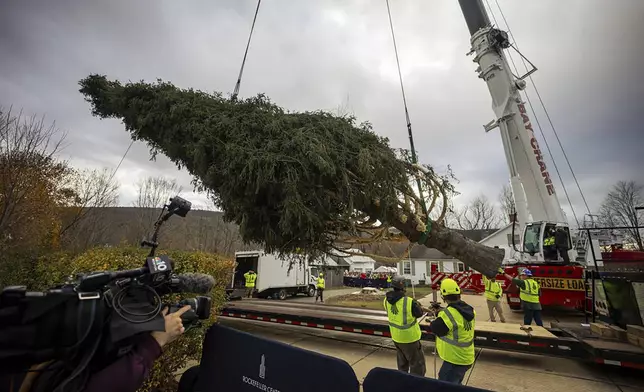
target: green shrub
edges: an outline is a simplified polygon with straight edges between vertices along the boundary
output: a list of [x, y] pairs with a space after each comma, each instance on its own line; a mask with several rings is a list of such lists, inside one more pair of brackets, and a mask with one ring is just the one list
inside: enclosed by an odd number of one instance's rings
[[[198, 272], [211, 275], [215, 278], [216, 284], [211, 293], [213, 304], [210, 320], [204, 321], [201, 327], [190, 330], [177, 340], [165, 347], [163, 355], [156, 361], [149, 378], [141, 390], [146, 391], [156, 387], [160, 391], [177, 391], [176, 372], [184, 368], [187, 363], [200, 360], [204, 332], [214, 321], [225, 300], [225, 286], [230, 281], [234, 265], [232, 260], [218, 255], [201, 252], [169, 251], [158, 250], [157, 254], [165, 254], [171, 257], [175, 263], [174, 271], [178, 273]], [[31, 265], [28, 280], [31, 289], [41, 290], [64, 282], [68, 276], [83, 272], [130, 269], [142, 266], [149, 250], [131, 247], [112, 247], [110, 248], [94, 248], [74, 257], [66, 253], [54, 253], [41, 257]], [[8, 282], [15, 282], [26, 278], [27, 271], [23, 268], [12, 270], [17, 276], [5, 279]], [[179, 296], [172, 296], [163, 300], [172, 303], [177, 300]], [[184, 297], [191, 296], [187, 293]]]

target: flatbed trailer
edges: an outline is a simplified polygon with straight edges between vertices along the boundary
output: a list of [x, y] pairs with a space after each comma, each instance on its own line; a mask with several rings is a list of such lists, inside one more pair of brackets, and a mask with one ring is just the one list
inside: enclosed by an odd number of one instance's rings
[[[560, 357], [596, 363], [644, 370], [644, 352], [642, 348], [619, 341], [602, 339], [591, 335], [589, 329], [576, 324], [558, 324], [551, 328], [546, 328], [533, 326], [531, 334], [521, 330], [519, 324], [510, 324], [478, 322], [475, 333], [475, 346], [481, 348]], [[270, 301], [250, 300], [228, 302], [220, 314], [226, 317], [360, 334], [384, 337], [390, 337], [386, 313], [382, 311], [300, 303], [276, 304]], [[435, 341], [435, 336], [430, 332], [428, 320], [421, 320], [422, 340]]]

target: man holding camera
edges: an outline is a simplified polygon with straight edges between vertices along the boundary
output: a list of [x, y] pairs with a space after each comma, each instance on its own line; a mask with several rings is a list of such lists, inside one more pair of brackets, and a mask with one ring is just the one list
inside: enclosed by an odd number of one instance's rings
[[[83, 391], [87, 392], [130, 391], [134, 392], [141, 387], [149, 375], [156, 360], [161, 356], [163, 347], [172, 342], [185, 332], [181, 316], [192, 308], [188, 304], [175, 312], [168, 314], [168, 307], [162, 311], [165, 321], [165, 331], [157, 331], [142, 334], [134, 349], [108, 366], [90, 375]], [[20, 387], [19, 392], [29, 392], [51, 390], [51, 385], [42, 385], [38, 381], [39, 372], [34, 371], [27, 374]], [[42, 363], [32, 368], [42, 367]]]

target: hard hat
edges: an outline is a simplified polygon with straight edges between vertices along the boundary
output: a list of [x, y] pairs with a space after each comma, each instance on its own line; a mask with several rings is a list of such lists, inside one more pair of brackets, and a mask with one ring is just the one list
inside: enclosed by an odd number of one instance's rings
[[392, 284], [391, 284], [393, 288], [398, 288], [396, 289], [404, 290], [405, 288], [405, 281], [404, 277], [400, 276], [395, 276], [392, 280]]
[[455, 280], [447, 278], [442, 280], [440, 287], [441, 292], [443, 296], [450, 295], [457, 295], [462, 293], [458, 284]]
[[321, 273], [320, 271], [319, 276], [322, 277], [323, 275], [322, 271]]
[[532, 271], [526, 268], [522, 270], [521, 275], [532, 276]]

